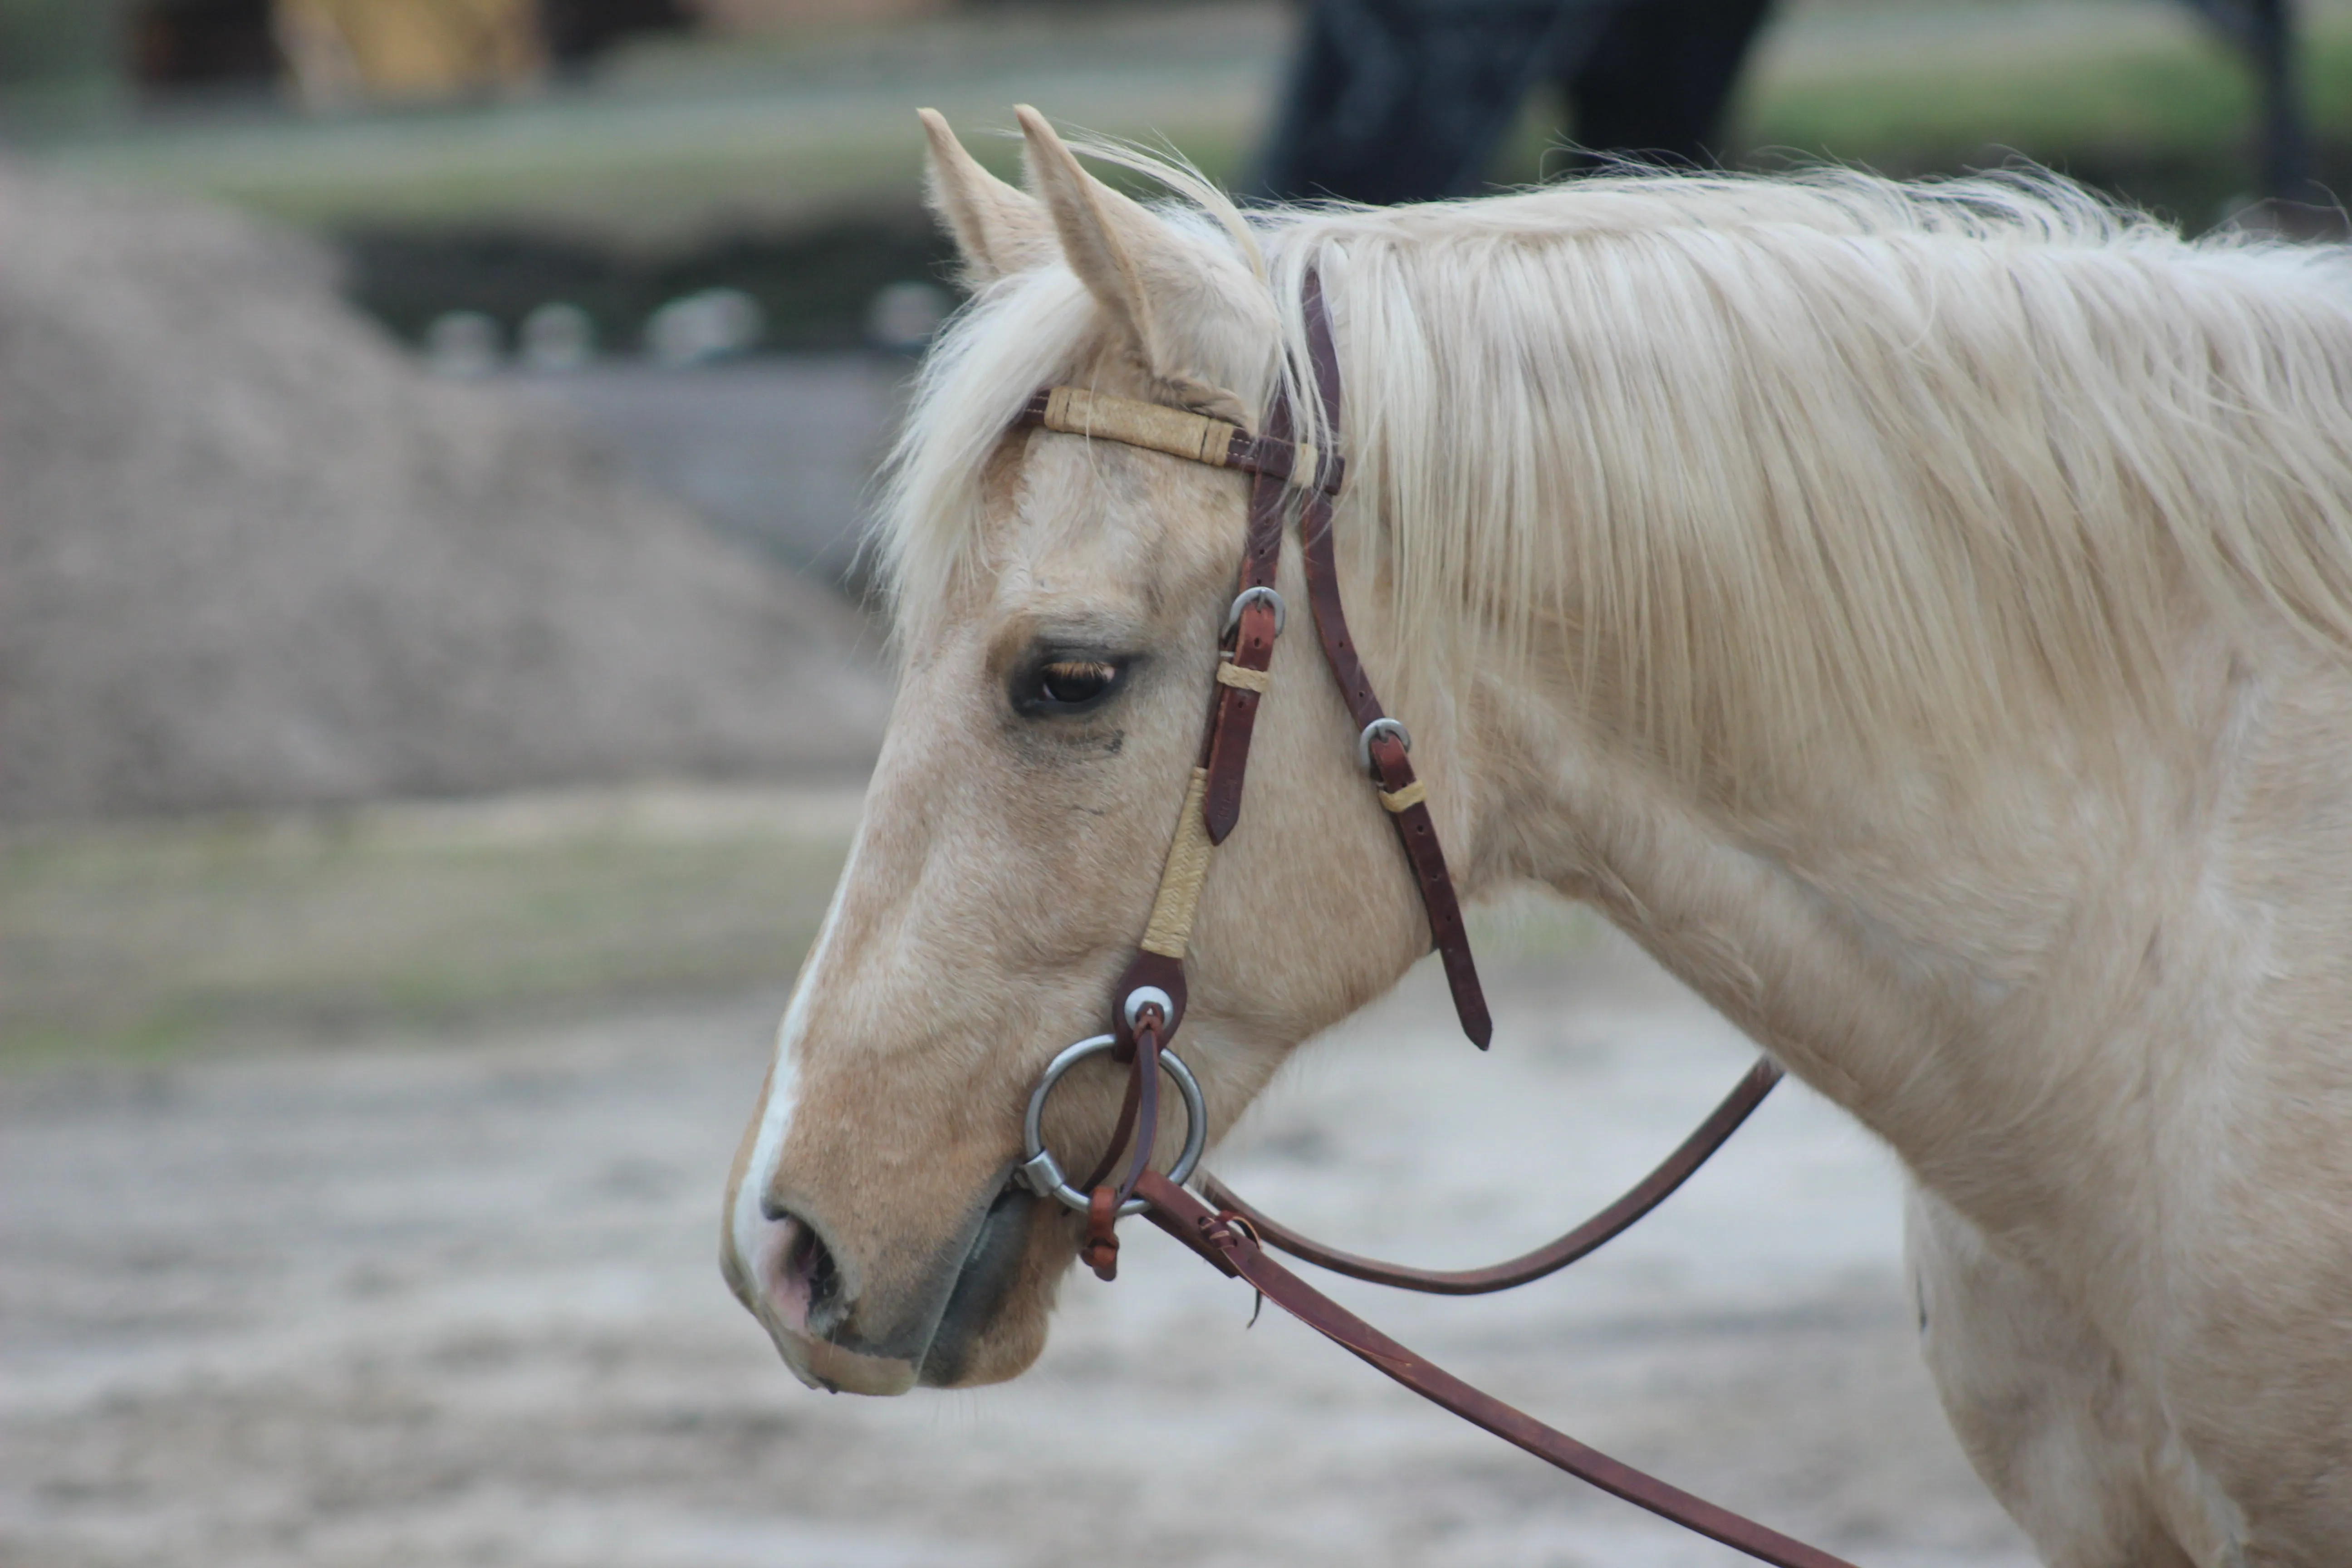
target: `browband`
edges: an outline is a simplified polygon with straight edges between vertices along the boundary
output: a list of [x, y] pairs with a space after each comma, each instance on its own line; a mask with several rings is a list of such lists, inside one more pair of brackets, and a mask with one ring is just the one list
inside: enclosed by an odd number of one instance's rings
[[1323, 457], [1313, 446], [1272, 436], [1254, 436], [1242, 427], [1211, 416], [1075, 386], [1062, 385], [1037, 390], [1015, 418], [1018, 426], [1039, 426], [1056, 432], [1102, 438], [1217, 467], [1227, 468], [1278, 480], [1299, 489], [1336, 494], [1344, 479], [1344, 463], [1338, 456]]

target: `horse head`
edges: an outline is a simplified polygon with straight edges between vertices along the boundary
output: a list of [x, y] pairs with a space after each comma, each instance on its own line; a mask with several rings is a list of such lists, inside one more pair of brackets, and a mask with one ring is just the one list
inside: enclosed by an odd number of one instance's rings
[[[1039, 384], [1067, 384], [1255, 426], [1281, 370], [1281, 312], [1246, 237], [1148, 210], [1088, 174], [1042, 118], [1024, 110], [1028, 189], [1000, 183], [929, 114], [931, 204], [958, 243], [976, 301], [934, 355], [900, 452], [886, 538], [901, 668], [895, 707], [849, 862], [781, 1026], [773, 1066], [729, 1182], [721, 1251], [726, 1277], [804, 1382], [871, 1394], [1004, 1380], [1039, 1355], [1054, 1296], [1080, 1240], [1078, 1217], [1013, 1184], [1029, 1091], [1058, 1050], [1108, 1027], [1112, 991], [1144, 928], [1198, 750], [1246, 521], [1248, 477], [1133, 447], [1016, 426], [1013, 415]], [[1428, 946], [1428, 926], [1383, 815], [1357, 771], [1351, 722], [1307, 636], [1280, 639], [1256, 732], [1245, 811], [1207, 874], [1189, 953], [1183, 1051], [1203, 1089], [1213, 1136], [1229, 1126], [1296, 1044], [1384, 991]], [[1076, 1069], [1047, 1108], [1046, 1140], [1074, 1173], [1104, 1151], [1119, 1100], [1117, 1071], [1097, 1059]], [[1285, 596], [1303, 606], [1294, 543], [1280, 570]], [[1163, 1163], [1183, 1130], [1172, 1112], [1160, 1130]]]

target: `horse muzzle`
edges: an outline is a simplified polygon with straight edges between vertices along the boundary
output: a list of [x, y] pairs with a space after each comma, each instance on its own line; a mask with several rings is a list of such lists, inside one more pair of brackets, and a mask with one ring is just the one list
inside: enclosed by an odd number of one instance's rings
[[975, 1363], [975, 1352], [1013, 1289], [1040, 1206], [1026, 1192], [1002, 1187], [940, 1260], [895, 1304], [862, 1299], [857, 1270], [845, 1265], [819, 1222], [782, 1208], [764, 1214], [751, 1248], [730, 1248], [725, 1271], [739, 1298], [768, 1331], [784, 1362], [805, 1384], [833, 1392], [894, 1396], [920, 1385], [949, 1386], [965, 1381]]

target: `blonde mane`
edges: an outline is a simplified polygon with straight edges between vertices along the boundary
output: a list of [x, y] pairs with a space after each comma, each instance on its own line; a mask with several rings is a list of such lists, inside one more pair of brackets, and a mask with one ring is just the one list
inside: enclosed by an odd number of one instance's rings
[[[2158, 712], [2184, 606], [2284, 623], [2338, 651], [2352, 647], [2352, 256], [2225, 237], [2192, 243], [2053, 178], [1991, 178], [1916, 186], [1838, 171], [1790, 178], [1614, 174], [1512, 196], [1395, 209], [1234, 207], [1191, 172], [1123, 152], [1185, 198], [1160, 210], [1181, 237], [1271, 295], [1286, 341], [1264, 363], [1202, 367], [1253, 404], [1303, 359], [1300, 282], [1318, 266], [1339, 324], [1350, 485], [1337, 524], [1351, 576], [1387, 596], [1396, 639], [1374, 663], [1384, 682], [1452, 668], [1470, 633], [1510, 658], [1564, 652], [1586, 710], [1678, 771], [1724, 777], [1780, 771], [1821, 737], [1916, 740], [1957, 763], [2016, 732], [2028, 713], [2084, 721], [2120, 703]], [[1076, 279], [1058, 265], [1005, 278], [973, 300], [932, 354], [896, 459], [877, 542], [902, 628], [937, 614], [982, 538], [981, 472], [1025, 397], [1083, 362], [1097, 317]]]

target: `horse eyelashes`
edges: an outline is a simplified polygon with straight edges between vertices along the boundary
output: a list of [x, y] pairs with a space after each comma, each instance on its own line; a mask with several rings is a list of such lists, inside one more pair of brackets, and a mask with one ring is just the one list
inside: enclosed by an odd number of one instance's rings
[[1104, 661], [1066, 659], [1049, 662], [1039, 669], [1034, 680], [1034, 694], [1041, 706], [1050, 709], [1070, 709], [1089, 705], [1108, 694], [1117, 683], [1120, 673], [1119, 667]]

